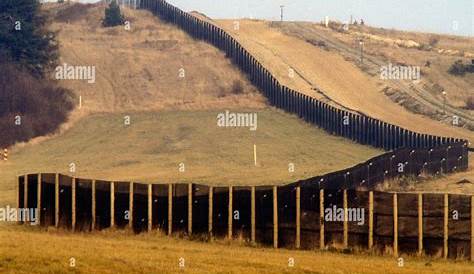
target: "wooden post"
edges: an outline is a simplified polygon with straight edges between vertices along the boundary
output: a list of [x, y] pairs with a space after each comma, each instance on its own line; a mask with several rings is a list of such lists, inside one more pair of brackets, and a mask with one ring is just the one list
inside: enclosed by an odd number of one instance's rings
[[24, 209], [27, 209], [28, 207], [28, 179], [29, 175], [27, 174], [25, 175], [24, 190]]
[[128, 227], [131, 229], [133, 229], [133, 214], [134, 210], [133, 206], [134, 198], [134, 184], [135, 183], [131, 182], [129, 184], [129, 213], [128, 211], [129, 218]]
[[[17, 176], [17, 184], [16, 188], [17, 192], [16, 191], [17, 195], [16, 200], [17, 201], [16, 206], [17, 204], [17, 209], [19, 209], [23, 206], [20, 203], [20, 195], [23, 195], [23, 193], [20, 193], [20, 183], [21, 177], [25, 178], [23, 177], [25, 176]], [[24, 191], [24, 188], [23, 189]]]
[[41, 198], [42, 194], [42, 176], [43, 175], [39, 174], [37, 176], [37, 207], [36, 205], [37, 211], [37, 216], [38, 224], [41, 225], [42, 204]]
[[278, 248], [278, 197], [277, 186], [273, 186], [273, 244], [274, 248]]
[[343, 232], [343, 244], [344, 248], [348, 248], [348, 206], [347, 189], [344, 189], [343, 192], [343, 205], [344, 213]]
[[321, 189], [320, 192], [320, 249], [324, 249], [325, 247], [324, 227], [324, 189]]
[[173, 213], [172, 209], [173, 203], [173, 185], [171, 184], [169, 184], [168, 189], [168, 235], [172, 235], [173, 219]]
[[256, 243], [256, 200], [255, 202], [256, 194], [256, 188], [257, 187], [253, 186], [251, 188], [251, 243], [254, 244]]
[[208, 207], [208, 230], [209, 238], [212, 242], [213, 226], [213, 188], [211, 185], [209, 188], [209, 193], [208, 200], [209, 198]]
[[371, 249], [373, 248], [373, 237], [374, 219], [374, 195], [373, 191], [370, 191], [369, 194], [369, 227], [368, 244], [368, 248]]
[[95, 229], [96, 219], [96, 180], [92, 180], [92, 200], [92, 218], [91, 229], [93, 230]]
[[193, 207], [193, 188], [192, 184], [188, 184], [188, 234], [190, 235], [192, 234], [193, 214], [192, 205]]
[[59, 175], [57, 172], [55, 175], [55, 227], [58, 228], [59, 226]]
[[115, 183], [111, 181], [110, 186], [110, 223], [110, 227], [113, 228], [115, 227], [115, 190], [114, 192], [115, 187]]
[[300, 205], [301, 197], [301, 188], [302, 187], [298, 186], [296, 188], [296, 235], [295, 246], [298, 250], [299, 249], [301, 245], [300, 241], [301, 235], [301, 209]]
[[153, 201], [152, 194], [153, 190], [152, 188], [152, 184], [148, 184], [148, 232], [151, 232], [153, 227], [152, 228], [153, 224], [153, 207], [152, 209]]
[[423, 253], [423, 197], [422, 193], [419, 193], [418, 196], [418, 255], [422, 255]]
[[72, 231], [75, 231], [76, 223], [76, 179], [74, 176], [72, 179], [72, 187], [71, 185], [72, 193], [72, 198], [71, 196], [72, 202]]
[[[16, 192], [15, 191], [16, 195], [16, 207], [17, 209], [21, 208], [22, 205], [20, 205], [20, 181], [22, 176], [21, 175], [16, 177], [16, 181], [17, 183], [15, 188]], [[23, 194], [22, 192], [21, 194]], [[23, 189], [24, 191], [24, 188]]]
[[448, 194], [444, 194], [444, 228], [443, 255], [444, 259], [447, 259], [448, 257], [448, 237], [449, 233], [448, 229], [449, 211], [449, 196]]
[[394, 193], [393, 196], [393, 224], [394, 222], [393, 231], [394, 236], [393, 241], [393, 248], [394, 256], [398, 257], [398, 204], [397, 193]]
[[474, 261], [474, 196], [471, 196], [471, 231], [471, 253], [470, 251], [471, 257], [471, 261]]
[[228, 200], [229, 198], [228, 205], [228, 238], [231, 239], [232, 239], [233, 217], [233, 187], [231, 186], [229, 186], [229, 195]]

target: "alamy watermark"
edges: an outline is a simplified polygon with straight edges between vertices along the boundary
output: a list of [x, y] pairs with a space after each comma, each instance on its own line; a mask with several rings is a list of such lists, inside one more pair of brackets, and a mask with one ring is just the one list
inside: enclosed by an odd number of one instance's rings
[[95, 83], [96, 76], [95, 71], [95, 66], [75, 66], [64, 63], [62, 66], [57, 66], [55, 69], [55, 79], [58, 80], [86, 80], [90, 84]]
[[0, 222], [30, 222], [31, 225], [35, 225], [39, 224], [39, 209], [35, 208], [12, 208], [8, 205], [4, 208], [0, 208]]
[[219, 113], [217, 116], [217, 126], [220, 127], [247, 127], [251, 130], [253, 131], [257, 130], [257, 113], [236, 113], [230, 112], [227, 110], [223, 113]]
[[325, 208], [324, 213], [325, 213], [324, 220], [327, 222], [343, 222], [346, 216], [348, 222], [357, 222], [358, 225], [364, 225], [365, 221], [365, 209], [363, 208], [347, 208], [347, 216], [346, 215], [344, 208], [338, 208], [335, 204], [333, 207]]
[[421, 70], [419, 66], [404, 66], [394, 65], [390, 63], [388, 65], [384, 66], [382, 66], [380, 72], [381, 72], [380, 77], [383, 80], [414, 80], [412, 81], [420, 80], [421, 76]]

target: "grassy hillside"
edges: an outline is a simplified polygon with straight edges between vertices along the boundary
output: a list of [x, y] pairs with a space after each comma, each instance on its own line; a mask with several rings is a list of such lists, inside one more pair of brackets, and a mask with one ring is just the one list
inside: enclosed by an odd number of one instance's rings
[[[247, 128], [223, 128], [217, 126], [217, 114], [223, 112], [218, 110], [178, 112], [138, 112], [118, 114], [94, 114], [82, 119], [72, 128], [60, 136], [46, 140], [37, 144], [32, 143], [12, 150], [9, 162], [0, 163], [1, 192], [0, 201], [14, 201], [14, 177], [19, 174], [41, 172], [58, 172], [69, 174], [69, 163], [75, 163], [77, 169], [75, 176], [81, 177], [114, 180], [131, 180], [143, 182], [165, 183], [174, 182], [192, 182], [229, 185], [283, 184], [341, 169], [366, 160], [383, 152], [368, 147], [356, 144], [341, 138], [328, 135], [323, 131], [301, 121], [296, 117], [271, 109], [247, 111], [258, 113], [257, 131], [251, 131]], [[257, 144], [257, 166], [254, 165], [254, 144]], [[178, 172], [179, 163], [185, 163], [185, 173]], [[289, 173], [288, 167], [289, 163], [295, 164], [295, 173]], [[124, 125], [124, 118], [127, 114], [131, 120], [130, 126]]]
[[[223, 27], [237, 39], [253, 54], [283, 83], [312, 96], [326, 100], [336, 105], [359, 111], [368, 115], [415, 131], [439, 135], [465, 138], [474, 141], [474, 133], [466, 129], [450, 126], [421, 115], [416, 114], [393, 102], [382, 91], [382, 86], [372, 77], [361, 70], [354, 64], [335, 51], [329, 51], [313, 45], [305, 40], [286, 34], [273, 27], [271, 22], [256, 20], [239, 20], [239, 30], [234, 30], [234, 20], [216, 20], [215, 23]], [[295, 73], [290, 73], [291, 68]]]
[[[474, 109], [469, 109], [468, 104], [469, 99], [474, 97], [474, 74], [468, 72], [463, 76], [455, 76], [447, 72], [456, 60], [461, 60], [465, 64], [470, 64], [474, 54], [474, 38], [391, 30], [362, 26], [350, 26], [349, 30], [341, 31], [342, 25], [333, 22], [328, 29], [320, 24], [297, 22], [288, 22], [283, 24], [272, 24], [276, 28], [284, 33], [300, 39], [325, 50], [339, 54], [363, 71], [380, 85], [380, 89], [392, 100], [413, 112], [422, 114], [434, 119], [450, 123], [454, 114], [460, 117], [460, 126], [474, 130]], [[420, 80], [416, 82], [404, 80], [384, 80], [380, 78], [380, 69], [390, 63], [394, 65], [413, 66], [418, 66], [421, 70]], [[364, 40], [364, 64], [360, 64], [360, 47], [358, 43], [359, 38]], [[444, 102], [443, 90], [447, 93], [445, 107]], [[446, 113], [442, 112], [446, 106]]]
[[[90, 84], [86, 81], [74, 80], [60, 80], [62, 84], [76, 93], [77, 97], [82, 96], [83, 112], [106, 112], [174, 109], [172, 110], [205, 109], [219, 107], [261, 107], [265, 105], [264, 99], [222, 52], [203, 42], [195, 40], [175, 26], [165, 23], [146, 11], [123, 8], [126, 20], [130, 22], [130, 29], [120, 26], [109, 28], [102, 27], [105, 5], [100, 3], [91, 5], [65, 3], [61, 5], [46, 5], [54, 19], [52, 29], [59, 31], [58, 38], [60, 45], [60, 65], [65, 64], [79, 66], [95, 66], [96, 72], [95, 83]], [[180, 76], [181, 69], [185, 73]]]
[[[312, 251], [278, 250], [246, 247], [237, 242], [225, 242], [203, 243], [164, 237], [156, 233], [150, 234], [133, 235], [122, 232], [103, 232], [83, 235], [60, 232], [40, 232], [30, 228], [12, 227], [0, 227], [0, 238], [9, 240], [0, 245], [0, 273], [29, 273], [33, 270], [37, 273], [270, 273], [318, 273], [322, 274], [345, 273], [357, 273], [376, 274], [380, 273], [415, 274], [431, 273], [429, 274], [471, 273], [473, 267], [471, 262], [457, 262], [438, 260], [428, 261], [404, 256], [404, 266], [399, 268], [397, 258]], [[71, 258], [75, 258], [75, 267], [70, 267]], [[180, 258], [184, 259], [184, 267], [179, 266]], [[294, 266], [290, 267], [288, 262], [294, 259]]]

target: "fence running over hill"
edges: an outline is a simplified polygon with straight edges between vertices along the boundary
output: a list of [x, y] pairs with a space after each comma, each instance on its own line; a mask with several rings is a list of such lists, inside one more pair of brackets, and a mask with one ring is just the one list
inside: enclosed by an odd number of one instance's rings
[[[182, 11], [161, 0], [143, 0], [140, 6], [179, 26], [195, 37], [209, 42], [225, 52], [248, 76], [254, 85], [259, 88], [273, 105], [295, 114], [333, 134], [345, 137], [360, 143], [391, 151], [348, 169], [282, 186], [217, 187], [195, 184], [146, 184], [83, 179], [57, 174], [31, 174], [18, 177], [18, 207], [40, 209], [40, 225], [62, 227], [84, 231], [114, 227], [120, 228], [131, 227], [137, 232], [159, 229], [169, 234], [176, 233], [234, 237], [241, 237], [253, 243], [291, 248], [325, 248], [330, 245], [341, 245], [346, 248], [362, 246], [381, 251], [390, 246], [394, 254], [416, 252], [430, 254], [442, 253], [445, 258], [474, 258], [474, 197], [465, 195], [390, 193], [359, 190], [365, 188], [371, 190], [376, 184], [398, 176], [417, 176], [424, 173], [435, 174], [466, 170], [468, 166], [468, 149], [466, 140], [420, 134], [359, 114], [339, 109], [281, 85], [268, 71], [233, 38], [222, 29]], [[326, 213], [335, 207], [337, 215], [339, 208], [347, 213], [342, 220], [330, 221]], [[359, 225], [351, 220], [351, 216], [364, 221]]]
[[[111, 182], [76, 178], [58, 174], [31, 174], [18, 177], [18, 208], [41, 208], [39, 219], [42, 226], [53, 226], [67, 228], [77, 231], [99, 230], [109, 228], [128, 228], [138, 232], [159, 230], [168, 234], [192, 235], [214, 237], [236, 238], [266, 246], [307, 249], [324, 249], [331, 246], [346, 248], [356, 248], [365, 247], [376, 252], [391, 252], [395, 255], [415, 253], [431, 255], [441, 255], [445, 258], [474, 259], [474, 197], [466, 195], [395, 193], [333, 189], [322, 189], [316, 184], [296, 183], [284, 186], [218, 187], [195, 184], [145, 184], [125, 182]], [[341, 211], [347, 215], [341, 217]]]
[[282, 85], [273, 75], [234, 38], [221, 28], [183, 11], [163, 0], [144, 0], [139, 3], [140, 8], [146, 9], [165, 20], [178, 26], [194, 37], [208, 42], [226, 53], [243, 72], [247, 74], [251, 82], [262, 91], [271, 104], [288, 112], [296, 114], [301, 118], [324, 129], [331, 134], [341, 136], [362, 144], [394, 151], [375, 158], [358, 166], [321, 177], [312, 178], [307, 181], [321, 182], [336, 181], [329, 186], [327, 182], [324, 187], [338, 188], [337, 186], [355, 187], [364, 185], [369, 187], [387, 178], [402, 175], [419, 175], [421, 170], [429, 174], [438, 174], [444, 172], [462, 171], [468, 169], [468, 141], [459, 139], [417, 133], [364, 115], [337, 108]]
[[307, 121], [319, 126], [332, 134], [342, 136], [358, 142], [387, 150], [391, 150], [403, 147], [418, 148], [430, 148], [445, 144], [449, 144], [468, 141], [458, 139], [417, 133], [367, 116], [340, 109], [284, 86], [254, 57], [235, 39], [223, 29], [183, 11], [163, 0], [141, 0], [140, 8], [146, 9], [168, 22], [175, 24], [195, 38], [203, 40], [211, 44], [225, 52], [243, 72], [247, 74], [252, 83], [262, 91], [272, 105], [296, 114]]

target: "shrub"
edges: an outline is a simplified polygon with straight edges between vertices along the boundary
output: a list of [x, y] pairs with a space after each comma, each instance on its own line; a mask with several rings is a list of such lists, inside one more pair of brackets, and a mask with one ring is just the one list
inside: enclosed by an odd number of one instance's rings
[[234, 94], [239, 94], [243, 93], [243, 85], [241, 81], [239, 80], [234, 80], [232, 84], [231, 91]]
[[440, 38], [439, 37], [434, 35], [435, 36], [431, 36], [429, 39], [429, 44], [431, 47], [435, 47], [439, 42]]
[[113, 0], [110, 4], [108, 8], [105, 9], [105, 17], [103, 23], [104, 27], [111, 27], [119, 25], [121, 25], [124, 23], [124, 19], [121, 13], [120, 7], [119, 6], [115, 0]]
[[466, 108], [470, 110], [474, 110], [474, 96], [470, 96], [466, 101]]
[[[8, 146], [17, 142], [26, 141], [34, 137], [44, 135], [54, 131], [58, 128], [60, 124], [66, 121], [69, 111], [73, 109], [73, 97], [69, 91], [56, 86], [54, 82], [34, 77], [31, 73], [11, 63], [0, 63], [0, 148]], [[15, 116], [21, 116], [21, 125], [15, 125]]]
[[462, 60], [456, 60], [451, 66], [448, 71], [451, 74], [457, 76], [463, 76], [465, 73], [469, 71], [469, 68], [463, 64]]

